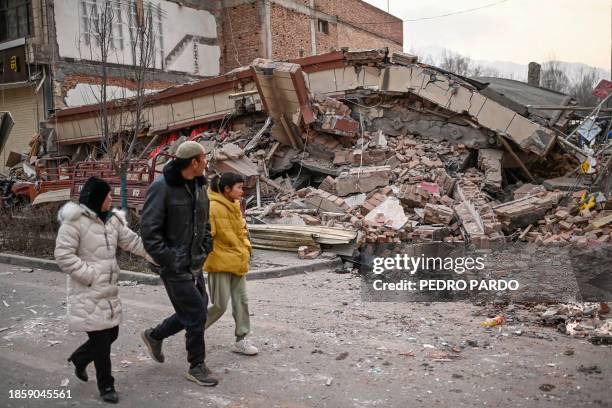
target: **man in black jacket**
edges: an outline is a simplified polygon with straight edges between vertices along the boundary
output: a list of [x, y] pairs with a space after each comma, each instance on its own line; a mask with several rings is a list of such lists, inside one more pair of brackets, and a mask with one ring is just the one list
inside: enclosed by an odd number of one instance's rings
[[163, 168], [163, 176], [155, 180], [148, 190], [141, 218], [141, 235], [145, 249], [159, 266], [158, 270], [176, 313], [166, 319], [154, 328], [147, 329], [141, 334], [152, 358], [158, 362], [163, 363], [162, 340], [186, 329], [186, 346], [190, 367], [186, 376], [190, 380], [204, 386], [215, 386], [218, 382], [211, 374], [205, 363], [204, 327], [206, 320], [208, 298], [201, 270], [206, 257], [212, 248], [209, 219], [209, 204], [206, 192], [206, 179], [203, 175], [206, 167], [205, 150], [198, 142], [188, 141], [180, 145], [176, 153], [176, 158]]

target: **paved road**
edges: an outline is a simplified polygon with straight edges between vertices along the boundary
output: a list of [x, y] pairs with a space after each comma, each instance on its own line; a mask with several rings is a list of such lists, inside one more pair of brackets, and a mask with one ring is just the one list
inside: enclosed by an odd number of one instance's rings
[[[208, 364], [222, 381], [217, 388], [203, 388], [184, 380], [186, 366], [183, 335], [178, 335], [165, 343], [166, 363], [158, 364], [148, 358], [137, 333], [171, 313], [171, 308], [162, 286], [121, 287], [125, 313], [119, 337], [113, 348], [113, 361], [117, 386], [122, 406], [173, 407], [418, 407], [422, 406], [451, 407], [463, 406], [544, 407], [612, 406], [612, 347], [595, 345], [562, 335], [552, 329], [523, 324], [521, 337], [513, 334], [517, 327], [512, 325], [488, 331], [480, 327], [482, 308], [462, 303], [443, 304], [363, 303], [360, 298], [359, 279], [351, 275], [317, 272], [309, 274], [249, 283], [254, 341], [262, 352], [256, 357], [238, 356], [229, 351], [233, 336], [231, 315], [225, 316], [207, 334]], [[63, 406], [101, 406], [94, 382], [81, 383], [73, 375], [66, 358], [84, 339], [84, 334], [68, 332], [64, 320], [65, 277], [61, 273], [36, 270], [30, 274], [18, 267], [0, 264], [0, 331], [0, 357], [0, 407]], [[8, 398], [11, 389], [63, 389], [71, 391], [71, 400], [17, 400]], [[581, 366], [598, 366], [595, 370], [577, 370]], [[60, 385], [66, 379], [70, 379], [66, 388]], [[95, 376], [91, 366], [88, 374]]]

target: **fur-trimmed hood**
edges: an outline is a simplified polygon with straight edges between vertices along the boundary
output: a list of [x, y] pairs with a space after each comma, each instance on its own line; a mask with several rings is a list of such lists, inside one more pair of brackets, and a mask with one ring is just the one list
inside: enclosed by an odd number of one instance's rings
[[[99, 219], [96, 213], [84, 205], [80, 204], [70, 201], [60, 208], [58, 215], [58, 221], [61, 223], [74, 221], [83, 215], [95, 219]], [[123, 225], [127, 224], [126, 214], [124, 210], [118, 209], [111, 209], [111, 216], [116, 216]]]
[[97, 331], [117, 326], [121, 319], [121, 303], [119, 299], [117, 283], [120, 271], [116, 256], [117, 247], [150, 260], [144, 249], [141, 239], [128, 227], [123, 211], [113, 210], [105, 224], [88, 206], [69, 202], [60, 209], [58, 218], [61, 223], [57, 236], [54, 254], [59, 268], [69, 275], [68, 282], [68, 296], [67, 303], [68, 323], [71, 330], [84, 331]]

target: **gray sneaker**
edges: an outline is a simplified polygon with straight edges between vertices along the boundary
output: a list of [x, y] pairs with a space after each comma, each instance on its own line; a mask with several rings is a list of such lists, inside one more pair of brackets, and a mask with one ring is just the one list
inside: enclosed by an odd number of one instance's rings
[[157, 340], [151, 337], [150, 333], [153, 331], [150, 327], [141, 333], [141, 337], [147, 347], [150, 355], [156, 362], [162, 363], [166, 360], [162, 351], [162, 346], [163, 340]]
[[202, 363], [190, 369], [186, 375], [187, 379], [194, 382], [199, 385], [212, 387], [218, 385], [218, 380], [210, 376], [212, 373], [207, 367], [204, 363]]

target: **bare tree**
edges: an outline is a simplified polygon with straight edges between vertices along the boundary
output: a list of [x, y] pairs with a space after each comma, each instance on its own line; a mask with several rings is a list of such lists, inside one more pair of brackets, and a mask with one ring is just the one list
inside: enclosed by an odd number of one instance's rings
[[599, 71], [595, 68], [590, 67], [588, 68], [581, 68], [569, 87], [568, 93], [575, 98], [581, 106], [596, 106], [600, 100], [592, 94], [593, 89], [596, 85], [599, 79]]
[[545, 63], [542, 68], [540, 86], [556, 91], [566, 93], [570, 86], [570, 81], [567, 74], [560, 61], [552, 60]]
[[441, 60], [439, 66], [443, 69], [454, 73], [458, 75], [464, 76], [468, 76], [470, 72], [470, 68], [471, 62], [470, 58], [457, 53], [452, 52], [447, 50], [444, 50], [441, 56]]
[[[97, 121], [102, 138], [101, 147], [109, 158], [113, 169], [121, 180], [121, 206], [127, 209], [127, 174], [140, 133], [146, 126], [143, 116], [146, 105], [146, 81], [150, 71], [155, 65], [157, 35], [155, 29], [153, 14], [156, 6], [142, 0], [129, 1], [111, 0], [104, 0], [94, 5], [90, 11], [88, 33], [92, 38], [88, 39], [90, 57], [99, 61], [100, 69], [100, 90], [99, 97], [93, 92], [99, 106]], [[112, 78], [116, 81], [119, 79], [121, 98], [109, 94], [110, 79], [109, 75], [110, 57], [117, 48], [115, 31], [125, 20], [126, 14], [130, 33], [130, 45], [132, 68], [125, 70], [122, 78]], [[121, 53], [124, 61], [116, 61], [125, 64], [125, 54]], [[127, 94], [128, 87], [132, 90], [132, 95]], [[115, 57], [119, 58], [118, 54], [114, 53]]]
[[453, 52], [444, 49], [438, 66], [443, 69], [465, 77], [481, 77], [485, 76], [494, 77], [499, 77], [500, 73], [496, 69], [480, 65], [475, 62], [469, 57]]

